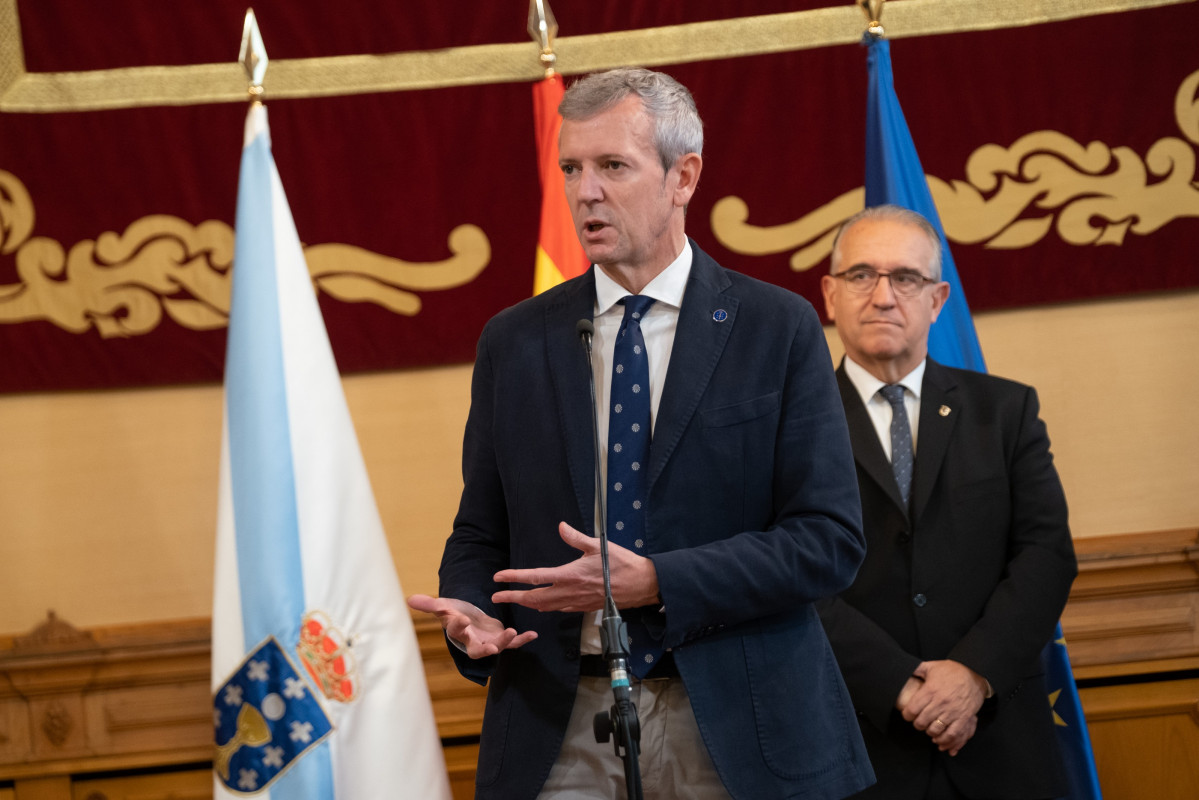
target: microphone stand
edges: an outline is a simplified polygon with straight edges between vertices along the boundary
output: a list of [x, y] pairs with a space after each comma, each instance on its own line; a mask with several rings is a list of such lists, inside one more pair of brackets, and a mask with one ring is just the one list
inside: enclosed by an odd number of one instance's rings
[[598, 713], [592, 722], [597, 743], [613, 742], [615, 753], [624, 763], [628, 800], [643, 800], [639, 762], [640, 727], [636, 708], [632, 702], [628, 668], [629, 648], [627, 628], [615, 604], [611, 588], [606, 525], [606, 499], [601, 475], [600, 448], [592, 347], [594, 326], [591, 320], [582, 319], [575, 325], [588, 357], [595, 458], [595, 477], [600, 516], [598, 531], [605, 598], [605, 603], [601, 626], [601, 640], [604, 658], [608, 665], [614, 702], [609, 711]]

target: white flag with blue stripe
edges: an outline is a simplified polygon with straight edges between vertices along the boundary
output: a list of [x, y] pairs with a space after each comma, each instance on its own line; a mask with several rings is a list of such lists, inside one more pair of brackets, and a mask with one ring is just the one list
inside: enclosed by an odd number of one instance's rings
[[413, 627], [394, 568], [303, 253], [273, 159], [265, 106], [255, 103], [247, 118], [238, 196], [221, 459], [213, 623], [214, 797], [256, 796], [292, 800], [374, 800], [378, 798], [450, 798], [449, 785]]

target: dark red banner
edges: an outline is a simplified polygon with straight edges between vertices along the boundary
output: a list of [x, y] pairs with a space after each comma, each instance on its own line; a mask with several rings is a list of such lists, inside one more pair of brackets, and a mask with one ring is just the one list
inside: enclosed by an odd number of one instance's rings
[[[222, 375], [234, 212], [245, 106], [240, 102], [160, 103], [84, 111], [56, 106], [59, 74], [128, 77], [124, 70], [161, 67], [163, 72], [235, 60], [245, 6], [225, 0], [149, 3], [138, 0], [21, 0], [15, 4], [22, 77], [49, 80], [44, 111], [13, 101], [20, 79], [0, 90], [0, 391], [29, 391], [219, 381]], [[538, 49], [527, 36], [525, 3], [323, 3], [312, 0], [275, 0], [253, 4], [270, 58], [265, 84], [277, 162], [343, 373], [469, 361], [484, 321], [532, 292], [540, 204], [530, 81], [514, 80], [355, 94], [272, 98], [272, 76], [292, 60], [355, 57], [421, 51], [447, 58], [493, 45], [524, 42], [534, 65]], [[941, 214], [971, 306], [976, 311], [1199, 286], [1194, 248], [1199, 241], [1199, 59], [1190, 37], [1196, 6], [1188, 3], [1021, 27], [906, 37], [890, 27], [896, 88]], [[703, 177], [689, 212], [688, 232], [721, 263], [796, 291], [817, 303], [832, 230], [862, 203], [866, 68], [863, 47], [835, 45], [663, 66], [692, 89], [707, 127]], [[818, 8], [829, 3], [758, 2], [749, 10], [719, 1], [605, 4], [552, 0], [564, 38], [650, 28]], [[153, 70], [132, 83], [153, 85]]]

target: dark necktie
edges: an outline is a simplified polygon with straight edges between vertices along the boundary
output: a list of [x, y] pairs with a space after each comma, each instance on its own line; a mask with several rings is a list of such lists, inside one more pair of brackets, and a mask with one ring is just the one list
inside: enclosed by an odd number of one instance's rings
[[890, 430], [892, 455], [891, 459], [893, 471], [905, 508], [908, 506], [914, 461], [911, 429], [904, 402], [904, 388], [900, 385], [887, 385], [878, 391], [890, 403], [893, 412]]
[[[642, 296], [627, 296], [620, 301], [625, 307], [623, 321], [614, 346], [609, 422], [607, 474], [607, 516], [609, 541], [641, 555], [646, 553], [644, 538], [647, 473], [651, 434], [651, 410], [648, 359], [640, 322], [655, 299]], [[628, 610], [623, 616], [627, 624], [631, 648], [630, 669], [639, 678], [643, 678], [661, 656], [662, 650], [651, 638], [637, 610]]]

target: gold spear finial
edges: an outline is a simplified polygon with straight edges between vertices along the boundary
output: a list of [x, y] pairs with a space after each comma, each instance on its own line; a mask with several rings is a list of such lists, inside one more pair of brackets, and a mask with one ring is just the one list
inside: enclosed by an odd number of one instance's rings
[[255, 15], [252, 8], [248, 8], [246, 13], [240, 51], [239, 60], [243, 67], [249, 82], [248, 91], [249, 97], [252, 102], [261, 102], [263, 95], [263, 89], [262, 84], [269, 61], [257, 23]]
[[858, 0], [858, 4], [862, 9], [868, 20], [868, 27], [865, 33], [875, 39], [880, 39], [884, 38], [885, 32], [883, 27], [880, 22], [882, 11], [886, 0]]
[[530, 0], [528, 23], [528, 32], [541, 49], [539, 59], [545, 70], [545, 77], [552, 77], [555, 71], [554, 66], [556, 59], [553, 49], [553, 41], [559, 29], [556, 20], [547, 0]]

